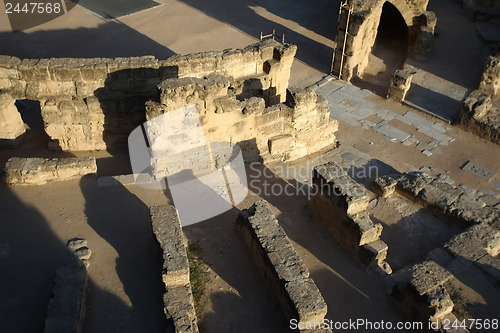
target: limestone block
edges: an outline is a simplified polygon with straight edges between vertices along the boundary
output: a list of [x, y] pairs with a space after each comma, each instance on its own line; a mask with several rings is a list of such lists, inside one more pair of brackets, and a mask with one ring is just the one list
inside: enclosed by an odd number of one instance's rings
[[421, 296], [432, 291], [452, 278], [453, 276], [450, 272], [435, 262], [431, 260], [426, 261], [413, 265], [411, 269], [411, 275], [410, 284]]
[[375, 179], [372, 185], [372, 190], [377, 194], [383, 197], [387, 197], [394, 193], [396, 189], [396, 185], [398, 184], [398, 180], [400, 176], [401, 175], [383, 175], [385, 176], [378, 177]]
[[189, 268], [186, 250], [186, 245], [182, 231], [181, 225], [176, 208], [170, 205], [156, 206], [150, 208], [150, 214], [153, 231], [160, 246], [163, 252], [163, 281], [167, 289], [171, 287], [189, 285]]
[[498, 255], [500, 252], [500, 231], [486, 224], [479, 224], [471, 227], [461, 234], [455, 236], [445, 245], [445, 249], [451, 253], [456, 257], [467, 263], [475, 262], [487, 254], [494, 256]]
[[74, 333], [81, 332], [82, 330], [86, 309], [85, 303], [86, 299], [87, 277], [86, 267], [82, 261], [75, 257], [67, 264], [57, 269], [51, 299], [49, 300], [45, 322], [44, 333], [48, 333], [69, 332]]
[[447, 211], [449, 206], [453, 204], [463, 193], [460, 189], [449, 184], [439, 181], [433, 181], [432, 183], [424, 185], [422, 189], [418, 195], [418, 199], [425, 204], [443, 213]]
[[451, 313], [453, 309], [454, 305], [448, 292], [442, 286], [438, 286], [436, 289], [426, 294], [427, 301], [429, 304], [431, 311], [431, 317], [430, 319], [434, 321], [447, 315]]
[[57, 175], [60, 180], [65, 180], [86, 175], [89, 174], [93, 174], [97, 173], [97, 168], [96, 159], [93, 157], [82, 157], [78, 158], [74, 157], [72, 158], [60, 158], [57, 162]]
[[388, 245], [381, 240], [378, 239], [374, 241], [363, 245], [362, 247], [363, 249], [361, 255], [361, 261], [368, 265], [374, 262], [378, 263], [382, 262], [386, 259], [388, 250]]
[[13, 184], [22, 183], [23, 178], [21, 173], [23, 169], [26, 159], [22, 158], [14, 157], [9, 159], [6, 163], [4, 167], [4, 179], [7, 184]]
[[163, 300], [167, 319], [171, 319], [176, 333], [199, 333], [197, 325], [196, 314], [193, 304], [193, 298], [190, 286], [188, 285], [181, 285], [169, 287], [164, 295]]
[[367, 196], [366, 189], [353, 180], [341, 167], [332, 162], [328, 163], [315, 167], [313, 173], [313, 183], [322, 189], [323, 194], [335, 199], [335, 201], [339, 201], [338, 205], [342, 207], [346, 210], [347, 214], [351, 216], [360, 212], [366, 210], [370, 198]]
[[494, 257], [490, 255], [486, 255], [474, 263], [479, 268], [485, 272], [497, 281], [500, 282], [500, 259]]
[[298, 319], [299, 322], [309, 322], [313, 323], [322, 321], [327, 313], [327, 305], [313, 280], [309, 278], [304, 280], [297, 280], [289, 282], [285, 285], [285, 289], [294, 309], [296, 310], [296, 314], [292, 318]]
[[291, 149], [291, 144], [293, 140], [292, 136], [288, 134], [284, 134], [282, 135], [274, 136], [268, 139], [269, 154], [281, 154]]
[[412, 200], [415, 200], [419, 193], [424, 187], [426, 185], [430, 183], [433, 179], [427, 175], [423, 173], [419, 172], [413, 172], [411, 173], [405, 173], [400, 177], [396, 186], [396, 190], [401, 194], [407, 197]]
[[377, 224], [373, 223], [369, 216], [366, 212], [363, 212], [359, 214], [352, 215], [352, 220], [356, 228], [359, 233], [359, 246], [374, 242], [378, 240], [381, 234], [383, 228], [381, 224]]
[[25, 132], [25, 126], [20, 114], [17, 109], [15, 105], [15, 100], [8, 94], [0, 93], [0, 145], [9, 146], [16, 146], [19, 142], [21, 137]]

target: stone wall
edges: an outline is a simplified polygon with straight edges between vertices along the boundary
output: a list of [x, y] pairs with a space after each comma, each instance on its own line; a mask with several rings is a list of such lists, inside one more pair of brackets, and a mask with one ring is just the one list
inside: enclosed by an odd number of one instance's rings
[[25, 158], [13, 157], [8, 160], [4, 167], [4, 181], [10, 185], [41, 185], [53, 181], [63, 181], [81, 177], [90, 174], [96, 174], [97, 168], [96, 159], [93, 157], [69, 158]]
[[[237, 97], [240, 91], [234, 91], [231, 87], [230, 79], [223, 76], [211, 76], [203, 79], [192, 78], [172, 79], [166, 80], [159, 85], [160, 97], [160, 102], [149, 101], [147, 105], [146, 118], [150, 119], [189, 104], [194, 104], [198, 112], [205, 140], [209, 142], [227, 142], [239, 145], [246, 161], [255, 160], [262, 157], [266, 160], [276, 159], [287, 160], [294, 160], [336, 145], [335, 133], [338, 128], [338, 122], [331, 119], [327, 100], [310, 90], [296, 89], [289, 90], [286, 98], [286, 102], [269, 106], [264, 97], [252, 97], [241, 100]], [[266, 83], [265, 79], [251, 79], [251, 84], [259, 86]], [[151, 146], [155, 145], [155, 136], [148, 133]]]
[[460, 125], [464, 128], [475, 133], [480, 136], [496, 143], [500, 143], [500, 54], [496, 54], [487, 59], [481, 81], [478, 89], [472, 92], [466, 99], [463, 104], [459, 120]]
[[243, 99], [253, 94], [264, 97], [268, 106], [285, 101], [291, 67], [297, 46], [277, 42], [273, 40], [266, 40], [242, 49], [230, 49], [218, 52], [206, 52], [188, 55], [178, 55], [162, 60], [151, 56], [109, 59], [99, 58], [84, 59], [62, 58], [40, 59], [20, 59], [8, 56], [0, 56], [0, 122], [2, 126], [0, 139], [10, 139], [19, 136], [21, 132], [19, 117], [12, 106], [15, 99], [28, 99], [40, 101], [42, 115], [45, 125], [45, 130], [56, 146], [66, 150], [83, 150], [104, 149], [125, 143], [130, 132], [146, 120], [144, 105], [146, 101], [157, 98], [158, 94], [157, 85], [165, 79], [190, 77], [201, 78], [213, 74], [223, 75], [231, 80], [231, 88], [239, 92], [238, 98]]
[[339, 166], [330, 161], [329, 163], [315, 167], [313, 171], [313, 178], [314, 194], [310, 202], [310, 207], [315, 216], [321, 221], [339, 243], [351, 252], [357, 260], [374, 268], [380, 272], [383, 271], [389, 274], [393, 271], [385, 261], [389, 246], [379, 239], [382, 231], [382, 225], [373, 222], [366, 211], [369, 202], [369, 198], [366, 193], [366, 189], [357, 183]]
[[474, 265], [500, 283], [500, 260], [498, 256], [500, 252], [500, 201], [492, 196], [478, 197], [476, 193], [464, 187], [456, 187], [441, 180], [420, 172], [381, 176], [375, 180], [373, 188], [377, 193], [383, 196], [388, 196], [395, 192], [445, 215], [452, 217], [468, 227], [461, 233], [453, 237], [442, 246], [435, 249], [429, 253], [423, 261], [405, 268], [393, 274], [393, 283], [392, 296], [403, 311], [412, 318], [427, 321], [428, 319], [441, 320], [447, 319], [452, 321], [456, 319], [452, 313], [454, 305], [445, 287], [445, 283], [471, 266]]
[[[435, 23], [435, 16], [433, 13], [426, 11], [428, 0], [350, 0], [349, 3], [352, 7], [352, 13], [349, 19], [349, 25], [347, 26], [348, 10], [341, 10], [338, 23], [338, 32], [336, 38], [332, 74], [339, 76], [339, 72], [342, 80], [350, 81], [355, 75], [362, 77], [364, 71], [368, 63], [368, 59], [374, 45], [376, 39], [383, 6], [386, 2], [393, 4], [399, 11], [404, 19], [409, 29], [409, 55], [414, 54], [416, 44], [422, 29], [431, 31], [433, 34]], [[342, 50], [344, 43], [344, 38], [347, 38], [345, 42], [346, 47], [344, 51], [345, 56], [342, 58]], [[346, 26], [349, 33], [345, 34]]]
[[[282, 309], [288, 319], [295, 319], [304, 324], [309, 323], [313, 324], [322, 322], [327, 312], [327, 306], [321, 294], [313, 280], [309, 276], [309, 272], [290, 242], [285, 232], [278, 223], [267, 201], [260, 200], [248, 209], [241, 212], [237, 220], [238, 225], [245, 242], [250, 249], [258, 269], [264, 277], [271, 291], [275, 294], [279, 301]], [[313, 332], [331, 332], [330, 330], [318, 330]]]
[[153, 231], [162, 251], [163, 265], [162, 278], [165, 285], [166, 291], [163, 298], [164, 302], [164, 309], [167, 320], [171, 322], [174, 328], [176, 333], [197, 333], [198, 331], [196, 315], [189, 277], [189, 265], [186, 250], [186, 242], [176, 208], [173, 206], [166, 205], [151, 207], [150, 212], [152, 227]]
[[15, 105], [15, 100], [8, 94], [4, 93], [0, 93], [0, 148], [5, 147], [16, 147], [22, 138], [25, 132], [25, 125]]

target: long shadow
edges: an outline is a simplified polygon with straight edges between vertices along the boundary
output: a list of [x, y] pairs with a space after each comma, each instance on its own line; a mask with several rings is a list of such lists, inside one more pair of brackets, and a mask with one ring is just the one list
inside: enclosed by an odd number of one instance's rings
[[130, 305], [119, 309], [110, 308], [102, 294], [97, 293], [89, 304], [89, 308], [96, 314], [96, 320], [89, 323], [89, 331], [126, 332], [158, 332], [165, 329], [165, 318], [163, 313], [162, 298], [164, 288], [161, 282], [161, 260], [159, 260], [156, 245], [151, 227], [148, 207], [138, 198], [121, 185], [97, 188], [95, 182], [89, 182], [82, 178], [80, 186], [85, 199], [85, 211], [88, 225], [114, 248], [118, 255], [116, 262], [116, 272], [130, 301]]
[[[198, 319], [201, 332], [243, 332], [285, 332], [287, 326], [285, 318], [274, 295], [269, 291], [264, 280], [254, 263], [249, 250], [240, 236], [236, 226], [236, 220], [241, 210], [233, 206], [228, 211], [222, 212], [225, 205], [221, 205], [221, 195], [198, 179], [192, 169], [185, 169], [166, 178], [168, 187], [163, 191], [170, 202], [176, 203], [184, 233], [188, 240], [189, 244], [195, 244], [201, 248], [201, 252], [196, 254], [217, 274], [218, 278], [211, 281], [206, 285], [205, 298], [198, 303], [197, 313], [202, 314]], [[220, 208], [221, 214], [196, 223], [200, 216], [198, 212], [209, 214], [215, 213], [214, 207]], [[255, 142], [246, 142], [246, 146], [242, 148], [246, 156], [256, 149]], [[227, 284], [234, 292], [223, 289]], [[187, 208], [186, 202], [192, 203]], [[179, 184], [182, 188], [179, 192]]]
[[[311, 275], [324, 297], [329, 309], [326, 319], [337, 321], [345, 321], [354, 318], [367, 318], [373, 321], [388, 320], [397, 321], [402, 319], [390, 305], [383, 290], [385, 285], [382, 277], [375, 274], [366, 272], [366, 268], [355, 262], [354, 258], [330, 235], [328, 231], [320, 222], [316, 220], [308, 205], [309, 185], [300, 183], [294, 180], [286, 181], [276, 175], [269, 169], [263, 165], [259, 166], [255, 165], [248, 177], [254, 181], [249, 183], [252, 191], [267, 201], [281, 212], [277, 217], [280, 224], [291, 239], [304, 249], [305, 255], [314, 257], [308, 259], [309, 265], [315, 265], [310, 270]], [[318, 266], [319, 262], [325, 266]]]
[[462, 105], [462, 101], [457, 100], [445, 95], [421, 86], [415, 83], [412, 83], [407, 95], [406, 100], [430, 112], [453, 122], [457, 119]]
[[[0, 220], [0, 227], [2, 231], [0, 235], [0, 331], [5, 333], [30, 332], [42, 332], [44, 328], [45, 317], [53, 286], [55, 272], [58, 267], [66, 264], [73, 254], [69, 251], [63, 241], [55, 235], [46, 219], [34, 208], [23, 203], [12, 189], [4, 184], [0, 184], [0, 209], [2, 213]], [[110, 293], [95, 286], [94, 281], [89, 279], [89, 288], [96, 294], [100, 295], [101, 300], [115, 309], [127, 308], [123, 301]]]
[[24, 32], [6, 32], [0, 33], [1, 54], [25, 58], [33, 58], [68, 57], [81, 58], [104, 57], [123, 57], [151, 55], [161, 59], [174, 55], [173, 51], [132, 28], [117, 21], [108, 21], [95, 28], [86, 28], [51, 30], [42, 30], [28, 33]]
[[210, 2], [198, 0], [181, 0], [186, 4], [222, 22], [226, 22], [251, 36], [258, 37], [262, 31], [264, 35], [272, 33], [274, 27], [278, 36], [285, 34], [285, 42], [299, 45], [296, 57], [312, 67], [324, 73], [329, 73], [333, 51], [333, 41], [330, 46], [324, 44], [324, 38], [334, 41], [335, 38], [339, 7], [339, 1], [316, 0], [305, 3], [299, 0], [285, 1], [267, 1], [249, 0], [241, 1], [219, 0]]

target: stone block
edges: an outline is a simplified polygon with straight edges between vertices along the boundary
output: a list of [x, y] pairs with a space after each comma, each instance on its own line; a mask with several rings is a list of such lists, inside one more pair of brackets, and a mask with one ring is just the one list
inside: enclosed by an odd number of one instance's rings
[[292, 149], [291, 144], [293, 140], [293, 137], [289, 134], [282, 134], [284, 135], [279, 135], [271, 137], [268, 141], [269, 153], [272, 154], [282, 154], [288, 150]]
[[86, 298], [87, 276], [86, 267], [79, 258], [73, 257], [69, 263], [57, 269], [51, 299], [49, 300], [45, 322], [44, 333], [57, 333], [62, 332], [77, 333], [82, 331], [86, 308]]
[[443, 213], [447, 211], [449, 206], [453, 204], [459, 197], [463, 193], [460, 189], [453, 186], [449, 184], [439, 181], [434, 181], [430, 184], [425, 184], [417, 196], [418, 199], [426, 205]]
[[313, 171], [313, 182], [320, 190], [321, 195], [329, 197], [335, 201], [339, 201], [339, 206], [343, 207], [348, 215], [353, 215], [366, 210], [369, 200], [366, 189], [353, 180], [341, 167], [332, 162], [330, 162], [325, 164], [315, 167]]
[[155, 206], [150, 208], [150, 214], [153, 231], [162, 250], [163, 256], [163, 282], [167, 288], [178, 286], [189, 285], [189, 269], [188, 260], [186, 252], [186, 244], [178, 214], [176, 208], [170, 205], [165, 205], [161, 206]]
[[372, 221], [367, 213], [363, 212], [364, 213], [357, 214], [352, 216], [352, 220], [356, 229], [359, 234], [359, 246], [374, 242], [378, 240], [381, 234], [383, 228], [381, 224], [376, 224]]
[[292, 317], [299, 320], [299, 322], [321, 322], [324, 318], [327, 312], [327, 305], [313, 280], [309, 278], [308, 279], [291, 281], [286, 284], [285, 288], [287, 295], [291, 301], [292, 307], [296, 312]]
[[26, 158], [11, 157], [6, 163], [4, 167], [4, 179], [6, 183], [11, 185], [16, 184], [22, 183], [23, 181], [22, 171], [26, 162]]
[[426, 185], [430, 183], [433, 179], [427, 175], [423, 173], [419, 172], [414, 172], [412, 173], [405, 173], [400, 177], [396, 186], [396, 190], [401, 194], [407, 197], [412, 200], [416, 199], [419, 193], [424, 187]]
[[398, 184], [399, 175], [384, 175], [386, 176], [377, 177], [374, 181], [372, 185], [372, 190], [377, 194], [383, 197], [387, 197], [394, 193], [396, 189], [396, 185]]
[[370, 243], [364, 244], [362, 247], [360, 258], [361, 261], [366, 264], [369, 265], [374, 262], [378, 263], [382, 262], [386, 259], [388, 250], [388, 245], [381, 240], [377, 239], [377, 240]]
[[447, 315], [451, 313], [454, 307], [454, 304], [449, 294], [444, 287], [438, 286], [436, 289], [426, 294], [427, 301], [431, 310], [431, 315], [430, 319], [434, 321]]
[[60, 158], [57, 163], [57, 175], [59, 180], [66, 180], [90, 174], [97, 174], [97, 168], [96, 159], [93, 157], [82, 157], [80, 158]]
[[485, 224], [479, 224], [471, 227], [462, 233], [453, 237], [450, 241], [445, 244], [445, 249], [454, 255], [454, 256], [471, 263], [477, 261], [488, 253], [494, 256], [498, 255], [500, 252], [500, 231]]
[[182, 285], [178, 286], [173, 286], [167, 289], [167, 291], [164, 295], [163, 299], [166, 317], [172, 321], [176, 333], [197, 333], [198, 331], [195, 309], [193, 305], [193, 299], [191, 289], [189, 285]]
[[475, 265], [498, 282], [500, 282], [500, 259], [494, 257], [490, 255], [485, 255], [485, 256], [481, 258], [477, 261], [476, 260]]
[[411, 271], [411, 278], [409, 283], [421, 296], [434, 290], [445, 283], [454, 276], [447, 270], [435, 262], [431, 260], [427, 260], [412, 266]]

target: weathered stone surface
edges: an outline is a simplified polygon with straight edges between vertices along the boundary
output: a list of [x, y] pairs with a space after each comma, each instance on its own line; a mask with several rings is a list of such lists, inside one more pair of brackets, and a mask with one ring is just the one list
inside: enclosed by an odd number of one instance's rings
[[486, 224], [479, 224], [471, 227], [464, 232], [452, 238], [445, 246], [446, 250], [453, 254], [456, 257], [471, 264], [489, 253], [493, 256], [500, 254], [500, 231]]
[[152, 227], [157, 241], [161, 247], [163, 259], [163, 268], [162, 277], [166, 288], [166, 292], [163, 297], [165, 314], [168, 320], [172, 320], [176, 332], [190, 333], [194, 333], [198, 332], [196, 314], [191, 289], [189, 277], [189, 265], [186, 250], [186, 241], [183, 234], [181, 225], [176, 208], [170, 205], [163, 205], [150, 207], [150, 214]]
[[441, 212], [446, 212], [448, 207], [454, 202], [455, 202], [462, 193], [460, 189], [446, 183], [439, 181], [435, 181], [430, 184], [424, 185], [422, 189], [419, 193], [417, 197], [420, 200], [425, 204]]
[[15, 99], [9, 94], [0, 92], [0, 148], [4, 147], [9, 148], [15, 148], [20, 142], [26, 130], [25, 125], [15, 105]]
[[88, 242], [87, 240], [79, 238], [76, 238], [72, 239], [67, 242], [67, 246], [70, 251], [74, 251], [80, 248], [85, 247], [87, 246]]
[[419, 172], [414, 172], [410, 173], [405, 173], [400, 177], [396, 186], [397, 191], [401, 194], [413, 200], [416, 198], [425, 185], [429, 184], [433, 180], [429, 176], [423, 173]]
[[[341, 10], [338, 19], [338, 31], [335, 42], [334, 61], [332, 70], [333, 74], [343, 80], [349, 81], [356, 75], [362, 77], [368, 65], [369, 56], [376, 40], [379, 23], [385, 1], [379, 0], [371, 0], [369, 1], [357, 1], [349, 3], [351, 10], [347, 10], [347, 6]], [[428, 13], [426, 9], [429, 1], [413, 0], [408, 1], [391, 1], [401, 14], [406, 23], [410, 29], [411, 42], [413, 45], [419, 43], [416, 39], [418, 31], [422, 29], [426, 29], [432, 33], [434, 29], [435, 21]], [[424, 18], [429, 16], [429, 21]]]
[[4, 169], [6, 183], [12, 185], [16, 184], [41, 185], [51, 181], [63, 181], [91, 174], [97, 173], [97, 165], [94, 157], [68, 158], [56, 158], [52, 159], [38, 158], [19, 158], [13, 157], [7, 162]]
[[189, 268], [186, 250], [186, 245], [180, 222], [176, 208], [170, 205], [164, 205], [162, 206], [155, 206], [150, 208], [150, 214], [153, 231], [160, 246], [163, 252], [163, 280], [166, 287], [182, 285], [189, 285]]
[[366, 210], [369, 200], [366, 189], [353, 180], [341, 167], [332, 162], [331, 162], [315, 167], [313, 173], [313, 182], [323, 196], [326, 196], [330, 198], [334, 201], [339, 201], [338, 205], [344, 207], [348, 215], [353, 215], [365, 210]]
[[84, 246], [74, 250], [75, 255], [80, 259], [82, 260], [86, 260], [90, 259], [92, 253], [90, 249], [88, 247]]
[[500, 282], [500, 259], [494, 257], [490, 255], [485, 255], [477, 261], [474, 264], [479, 268], [485, 272], [497, 281]]
[[173, 286], [168, 289], [163, 298], [167, 320], [172, 320], [176, 333], [197, 333], [198, 329], [196, 319], [196, 313], [193, 304], [193, 299], [190, 286], [188, 285], [181, 285], [179, 286]]
[[67, 265], [62, 266], [56, 270], [55, 284], [52, 292], [53, 296], [49, 301], [44, 332], [49, 333], [67, 332], [72, 333], [82, 332], [82, 327], [86, 309], [85, 300], [87, 281], [87, 276], [86, 269], [82, 262], [78, 258], [74, 257]]
[[444, 287], [438, 286], [436, 289], [426, 294], [427, 300], [429, 304], [432, 311], [431, 316], [431, 320], [435, 320], [443, 317], [451, 313], [454, 307], [454, 304], [449, 294]]
[[357, 228], [359, 232], [360, 237], [358, 245], [360, 246], [377, 241], [381, 234], [383, 228], [381, 224], [377, 224], [372, 221], [367, 213], [364, 212], [359, 214], [352, 216], [352, 221], [354, 222], [355, 228]]
[[391, 78], [391, 81], [387, 97], [395, 100], [402, 103], [405, 99], [406, 95], [410, 88], [413, 75], [417, 73], [417, 69], [412, 66], [405, 64], [403, 68], [395, 71]]
[[241, 212], [237, 221], [241, 232], [245, 241], [251, 250], [256, 264], [266, 280], [271, 291], [276, 295], [285, 314], [290, 319], [297, 319], [304, 322], [312, 321], [317, 322], [322, 321], [327, 312], [326, 304], [315, 284], [309, 277], [309, 272], [294, 249], [284, 231], [279, 225], [268, 203], [261, 199], [248, 209]]
[[372, 190], [377, 194], [383, 197], [385, 197], [389, 196], [394, 193], [396, 189], [396, 185], [398, 184], [399, 175], [384, 175], [386, 176], [377, 177], [374, 181], [372, 185]]
[[453, 277], [451, 273], [441, 266], [432, 260], [428, 260], [412, 266], [411, 271], [411, 275], [410, 284], [421, 296], [434, 290], [439, 286], [443, 284]]

